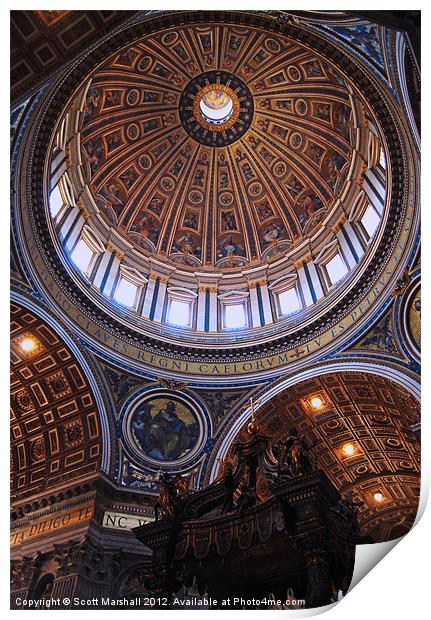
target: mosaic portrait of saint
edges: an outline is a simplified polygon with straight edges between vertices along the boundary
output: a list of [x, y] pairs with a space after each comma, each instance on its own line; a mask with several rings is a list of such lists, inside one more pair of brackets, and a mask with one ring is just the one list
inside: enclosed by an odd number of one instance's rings
[[156, 398], [140, 405], [134, 413], [131, 420], [131, 428], [133, 440], [139, 449], [148, 457], [160, 461], [175, 461], [186, 455], [197, 444], [199, 428], [197, 421], [192, 411], [181, 402], [162, 398]]
[[420, 351], [421, 345], [421, 289], [419, 288], [416, 292], [411, 301], [408, 307], [408, 325], [410, 333], [415, 343]]

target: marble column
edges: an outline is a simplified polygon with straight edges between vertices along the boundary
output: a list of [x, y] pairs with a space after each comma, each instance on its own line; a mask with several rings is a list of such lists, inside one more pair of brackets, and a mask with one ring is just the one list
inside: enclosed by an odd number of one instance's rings
[[343, 234], [348, 237], [359, 259], [361, 258], [365, 251], [364, 246], [364, 242], [356, 229], [355, 225], [348, 221], [343, 226]]
[[197, 320], [196, 327], [197, 331], [205, 331], [206, 304], [208, 295], [207, 296], [207, 291], [209, 292], [208, 287], [203, 286], [199, 286], [198, 290], [197, 311]]
[[273, 323], [272, 311], [269, 293], [267, 279], [259, 281], [261, 296], [262, 304], [264, 319], [264, 323], [265, 325]]
[[344, 257], [346, 261], [349, 268], [350, 269], [354, 268], [358, 261], [358, 256], [351, 242], [343, 228], [341, 228], [337, 236], [338, 241]]
[[159, 279], [159, 284], [157, 298], [155, 307], [154, 312], [153, 320], [157, 322], [161, 322], [162, 320], [164, 307], [165, 303], [168, 278], [161, 276]]
[[114, 257], [112, 261], [104, 279], [104, 285], [102, 289], [102, 292], [111, 297], [113, 293], [113, 288], [119, 269], [121, 261], [124, 255], [120, 252], [114, 250]]
[[155, 287], [156, 287], [157, 276], [153, 273], [150, 273], [148, 277], [148, 283], [146, 288], [144, 302], [142, 312], [142, 316], [149, 318], [152, 306]]
[[66, 249], [70, 251], [81, 231], [85, 220], [78, 206], [71, 206], [59, 229], [59, 235], [66, 247]]
[[108, 276], [115, 258], [115, 252], [106, 250], [101, 258], [95, 274], [93, 280], [93, 284], [103, 292], [106, 282]]
[[50, 186], [52, 190], [56, 186], [63, 175], [67, 168], [66, 160], [64, 151], [59, 149], [55, 153], [52, 159], [51, 166], [51, 171]]
[[377, 173], [375, 169], [368, 169], [365, 174], [365, 177], [363, 183], [363, 188], [372, 204], [381, 216], [384, 208], [386, 190], [383, 179]]
[[249, 286], [250, 298], [250, 302], [252, 321], [252, 327], [260, 327], [261, 325], [260, 315], [256, 283], [250, 283]]
[[307, 307], [311, 305], [321, 298], [324, 294], [323, 290], [315, 263], [311, 262], [305, 263], [301, 266], [296, 266], [305, 303]]
[[218, 329], [217, 321], [218, 313], [218, 303], [217, 294], [218, 290], [217, 287], [211, 287], [209, 290], [209, 323], [208, 327], [209, 327], [208, 331], [212, 332], [216, 332]]

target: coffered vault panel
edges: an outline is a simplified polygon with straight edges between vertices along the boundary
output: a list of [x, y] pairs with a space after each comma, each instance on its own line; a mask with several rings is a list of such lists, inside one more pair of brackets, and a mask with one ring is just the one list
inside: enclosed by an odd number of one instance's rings
[[[407, 390], [388, 379], [367, 373], [338, 372], [301, 382], [280, 393], [257, 410], [256, 419], [261, 426], [261, 433], [270, 437], [274, 445], [287, 436], [291, 427], [295, 427], [305, 439], [317, 468], [322, 468], [342, 495], [352, 492], [355, 501], [359, 503], [359, 518], [363, 532], [380, 541], [403, 535], [408, 531], [414, 522], [420, 494], [420, 445], [412, 429], [420, 420], [419, 403]], [[381, 492], [384, 501], [376, 501], [373, 494]], [[239, 435], [239, 439], [244, 438], [246, 434], [245, 427]], [[263, 494], [270, 492], [268, 488], [261, 488]]]
[[84, 372], [73, 354], [53, 329], [29, 310], [13, 304], [11, 310], [11, 436], [12, 490], [20, 501], [27, 496], [55, 487], [66, 480], [71, 480], [100, 471], [102, 455], [102, 445], [99, 415], [95, 399]]

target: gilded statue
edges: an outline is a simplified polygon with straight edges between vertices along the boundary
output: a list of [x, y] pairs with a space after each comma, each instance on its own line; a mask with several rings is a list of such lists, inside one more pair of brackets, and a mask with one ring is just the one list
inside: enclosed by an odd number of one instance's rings
[[188, 494], [188, 484], [178, 475], [173, 478], [169, 473], [163, 473], [160, 477], [160, 491], [159, 496], [154, 505], [155, 520], [157, 521], [161, 518], [168, 518], [176, 516], [180, 507], [182, 501]]
[[290, 427], [288, 436], [279, 442], [278, 447], [279, 452], [278, 463], [278, 475], [281, 476], [286, 473], [291, 476], [295, 476], [312, 471], [312, 467], [307, 447], [303, 439], [299, 437], [296, 427]]

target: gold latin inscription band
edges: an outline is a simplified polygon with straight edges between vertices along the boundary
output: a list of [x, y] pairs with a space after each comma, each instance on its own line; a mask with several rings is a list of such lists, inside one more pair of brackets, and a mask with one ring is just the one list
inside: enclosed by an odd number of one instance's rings
[[28, 541], [53, 531], [61, 529], [78, 523], [87, 521], [91, 519], [94, 513], [94, 507], [92, 503], [83, 506], [53, 514], [37, 519], [26, 525], [11, 531], [10, 538], [10, 545], [14, 546]]
[[269, 371], [284, 367], [322, 349], [344, 335], [357, 321], [363, 317], [385, 290], [399, 264], [408, 242], [412, 226], [411, 204], [404, 222], [397, 245], [388, 262], [386, 268], [367, 295], [350, 313], [332, 327], [306, 343], [294, 349], [267, 357], [232, 363], [205, 363], [189, 361], [179, 358], [172, 358], [152, 353], [139, 348], [114, 336], [82, 313], [62, 292], [46, 268], [34, 240], [30, 241], [29, 251], [33, 258], [33, 263], [39, 274], [44, 288], [48, 290], [53, 299], [64, 312], [81, 330], [85, 334], [114, 352], [157, 370], [162, 369], [195, 376], [237, 376], [246, 375], [256, 372]]

